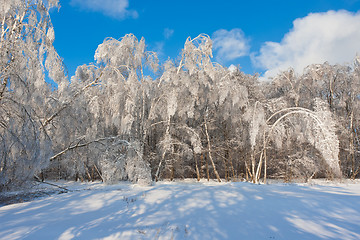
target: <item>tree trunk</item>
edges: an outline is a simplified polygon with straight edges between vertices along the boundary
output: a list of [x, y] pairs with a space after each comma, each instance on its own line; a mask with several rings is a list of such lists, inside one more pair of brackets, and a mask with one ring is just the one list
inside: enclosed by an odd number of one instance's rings
[[254, 153], [255, 151], [256, 150], [252, 149], [251, 156], [251, 172], [252, 170], [251, 175], [251, 180], [254, 184], [255, 182], [255, 176], [256, 178], [255, 171], [255, 163], [256, 165], [255, 161], [255, 157]]
[[353, 109], [351, 113], [350, 124], [350, 132], [351, 130], [350, 137], [350, 144], [349, 149], [350, 147], [349, 157], [351, 162], [352, 170], [351, 168], [352, 174], [351, 178], [354, 179], [355, 179], [357, 174], [358, 174], [359, 169], [356, 170], [355, 162], [355, 158], [354, 141], [354, 129], [353, 124], [354, 114]]
[[203, 178], [204, 178], [205, 174], [204, 173], [204, 169], [205, 165], [204, 160], [204, 153], [201, 153], [200, 158], [200, 171], [201, 169], [200, 173], [200, 177]]
[[266, 148], [264, 148], [264, 184], [266, 184], [267, 178], [267, 159], [266, 152]]
[[174, 177], [175, 169], [174, 171], [174, 167], [172, 164], [170, 167], [171, 174], [170, 181], [173, 181]]
[[198, 166], [197, 157], [196, 159], [196, 155], [194, 152], [193, 156], [195, 161], [195, 168], [197, 176], [197, 180], [200, 181], [200, 174]]
[[[155, 175], [155, 179], [157, 182], [159, 177], [160, 171], [160, 169], [163, 161], [164, 161], [166, 153], [166, 150], [165, 150], [159, 163], [158, 168]], [[171, 117], [169, 115], [167, 122], [166, 134], [169, 134], [170, 126]]]
[[207, 125], [206, 118], [205, 119], [205, 131], [207, 138], [208, 146], [209, 158], [211, 162], [212, 166], [214, 170], [214, 172], [219, 183], [220, 182], [221, 182], [220, 176], [219, 175], [216, 169], [216, 167], [213, 160], [211, 153], [211, 148], [210, 137], [209, 137]]
[[206, 155], [205, 156], [206, 170], [207, 179], [209, 182], [210, 178], [209, 171], [208, 159]]
[[249, 181], [249, 177], [251, 181], [252, 177], [253, 179], [251, 172], [250, 168], [249, 168], [247, 163], [245, 160], [245, 169], [246, 177], [246, 181]]
[[232, 174], [232, 178], [233, 178], [237, 177], [235, 176], [235, 172], [232, 160], [230, 153], [229, 156], [228, 160], [230, 164]]
[[95, 163], [94, 165], [95, 169], [99, 175], [102, 181], [103, 183], [104, 181], [104, 180], [101, 173], [100, 172]]

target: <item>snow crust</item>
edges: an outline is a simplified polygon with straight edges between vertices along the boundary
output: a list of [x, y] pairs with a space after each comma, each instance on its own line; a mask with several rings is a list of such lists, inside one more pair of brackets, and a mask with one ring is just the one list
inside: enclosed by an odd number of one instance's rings
[[30, 202], [13, 204], [0, 207], [0, 239], [108, 239], [264, 239], [360, 239], [360, 182], [314, 182], [306, 184], [288, 184], [278, 183], [267, 185], [258, 185], [240, 182], [222, 183], [188, 180], [179, 182], [162, 182], [149, 186], [144, 186], [122, 183], [115, 185], [105, 185], [101, 183], [87, 183], [65, 182], [55, 183], [67, 187], [71, 192], [44, 197]]

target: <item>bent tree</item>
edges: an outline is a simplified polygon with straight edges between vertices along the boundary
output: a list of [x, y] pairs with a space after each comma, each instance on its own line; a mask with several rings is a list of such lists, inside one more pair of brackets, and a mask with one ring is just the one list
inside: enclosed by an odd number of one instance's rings
[[[270, 141], [275, 139], [283, 136], [274, 134], [276, 129], [284, 119], [288, 119], [293, 115], [299, 115], [304, 118], [310, 119], [315, 124], [312, 125], [310, 130], [314, 134], [308, 135], [307, 141], [311, 142], [314, 146], [322, 155], [323, 159], [332, 175], [336, 177], [341, 177], [341, 172], [339, 162], [339, 141], [336, 134], [335, 122], [332, 117], [331, 113], [322, 100], [316, 98], [315, 103], [315, 111], [300, 107], [292, 107], [283, 109], [276, 112], [269, 117], [266, 122], [268, 127], [263, 136], [263, 148], [261, 152], [254, 179], [253, 178], [254, 183], [259, 183], [263, 163], [264, 165], [264, 182], [266, 182], [267, 174], [267, 149]], [[275, 120], [272, 124], [268, 124]]]

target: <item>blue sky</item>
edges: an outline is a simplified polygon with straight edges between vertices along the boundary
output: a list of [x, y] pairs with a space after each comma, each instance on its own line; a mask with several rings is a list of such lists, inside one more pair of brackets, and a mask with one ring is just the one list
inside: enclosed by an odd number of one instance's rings
[[297, 1], [293, 0], [233, 1], [184, 0], [180, 1], [158, 0], [151, 1], [147, 0], [60, 0], [61, 9], [51, 11], [51, 15], [56, 37], [54, 44], [69, 70], [69, 76], [73, 75], [77, 66], [93, 62], [95, 50], [107, 36], [119, 39], [128, 33], [133, 33], [138, 38], [145, 37], [147, 49], [158, 52], [160, 59], [165, 60], [169, 57], [174, 59], [178, 57], [187, 37], [195, 37], [203, 32], [213, 38], [214, 48], [214, 61], [218, 62], [225, 66], [233, 65], [240, 65], [243, 71], [250, 74], [257, 72], [270, 76], [275, 74], [280, 70], [292, 66], [299, 72], [308, 64], [328, 61], [333, 64], [338, 63], [351, 62], [356, 53], [360, 53], [360, 0], [307, 0]]

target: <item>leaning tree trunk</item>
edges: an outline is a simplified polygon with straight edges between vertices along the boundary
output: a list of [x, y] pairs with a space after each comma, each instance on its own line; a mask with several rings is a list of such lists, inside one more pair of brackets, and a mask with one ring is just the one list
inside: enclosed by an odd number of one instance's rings
[[210, 138], [208, 133], [207, 122], [205, 117], [205, 124], [204, 122], [206, 137], [207, 137], [208, 147], [209, 158], [211, 162], [212, 166], [214, 170], [214, 172], [218, 181], [221, 182], [220, 176], [219, 175], [216, 169], [216, 167], [213, 160], [211, 152], [211, 147]]

